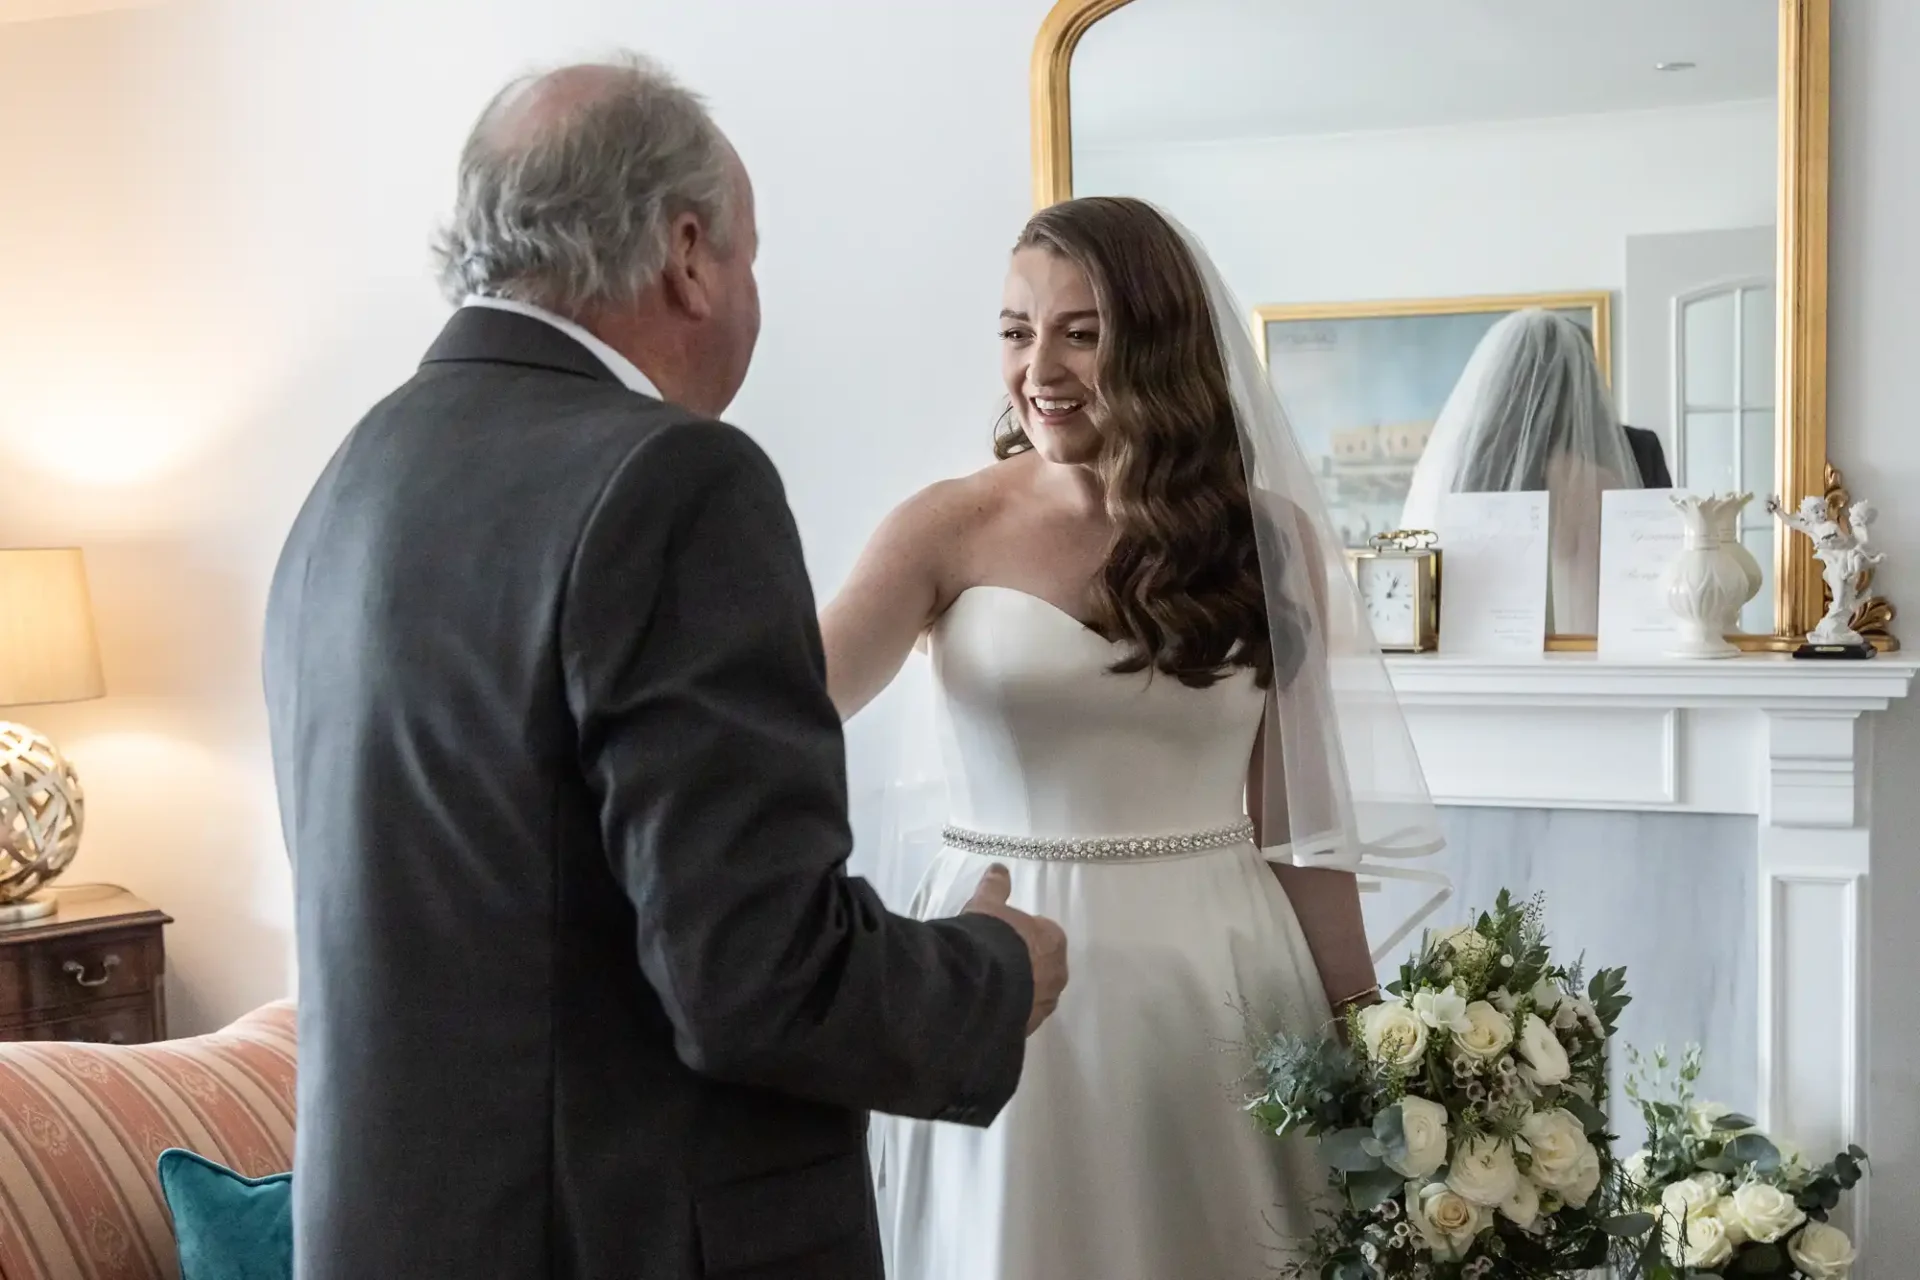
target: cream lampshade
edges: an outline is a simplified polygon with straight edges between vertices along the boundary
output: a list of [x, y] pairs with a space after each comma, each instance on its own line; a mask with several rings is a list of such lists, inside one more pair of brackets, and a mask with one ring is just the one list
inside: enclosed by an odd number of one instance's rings
[[[100, 698], [105, 691], [82, 553], [76, 548], [0, 550], [0, 707], [78, 701]], [[49, 739], [20, 723], [0, 723], [0, 924], [45, 916], [55, 910], [52, 897], [37, 892], [61, 873], [76, 855], [84, 820], [84, 796], [74, 770]]]

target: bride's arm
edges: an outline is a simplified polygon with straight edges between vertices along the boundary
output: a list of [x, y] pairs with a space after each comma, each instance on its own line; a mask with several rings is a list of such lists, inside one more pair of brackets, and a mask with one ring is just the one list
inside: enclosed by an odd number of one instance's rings
[[873, 535], [844, 585], [820, 615], [826, 656], [829, 693], [843, 721], [852, 717], [883, 691], [899, 671], [914, 646], [945, 605], [942, 587], [944, 552], [950, 546], [958, 526], [956, 486], [949, 481], [922, 491], [891, 512]]
[[[1373, 1004], [1378, 995], [1356, 876], [1348, 871], [1272, 863], [1273, 870], [1291, 903], [1319, 973], [1327, 999], [1337, 1018], [1343, 1013], [1343, 1003]], [[1247, 805], [1261, 848], [1270, 845], [1269, 835], [1284, 840], [1285, 832], [1268, 832], [1264, 821], [1265, 763], [1264, 726], [1254, 746], [1247, 788]]]

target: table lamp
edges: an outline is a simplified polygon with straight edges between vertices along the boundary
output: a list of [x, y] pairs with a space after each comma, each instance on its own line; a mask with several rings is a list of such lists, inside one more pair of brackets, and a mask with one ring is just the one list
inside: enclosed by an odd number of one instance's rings
[[[0, 549], [0, 708], [101, 698], [105, 691], [82, 553], [78, 548]], [[0, 925], [39, 918], [55, 912], [53, 896], [39, 892], [70, 864], [77, 851], [83, 826], [84, 798], [75, 771], [47, 737], [19, 723], [0, 723]]]

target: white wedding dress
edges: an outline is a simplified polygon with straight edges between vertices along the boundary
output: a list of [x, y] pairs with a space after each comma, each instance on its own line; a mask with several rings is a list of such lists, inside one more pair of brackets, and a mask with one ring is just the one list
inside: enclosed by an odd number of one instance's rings
[[[958, 912], [993, 861], [1010, 868], [1013, 906], [1058, 920], [1069, 938], [1070, 981], [1055, 1016], [1029, 1040], [1020, 1088], [990, 1129], [874, 1117], [882, 1222], [893, 1280], [1261, 1280], [1313, 1226], [1327, 1177], [1310, 1146], [1262, 1133], [1240, 1107], [1251, 1062], [1242, 1005], [1262, 1027], [1310, 1034], [1328, 1025], [1329, 1009], [1296, 917], [1270, 866], [1246, 837], [1199, 851], [1094, 857], [1063, 842], [1117, 836], [1189, 836], [1244, 825], [1244, 785], [1264, 698], [1245, 671], [1202, 691], [1163, 676], [1111, 674], [1116, 648], [1047, 601], [1011, 589], [979, 586], [962, 594], [936, 627], [931, 640], [953, 832], [923, 878], [912, 911], [924, 919]], [[968, 852], [976, 834], [1032, 838], [1018, 857], [1000, 847]]]

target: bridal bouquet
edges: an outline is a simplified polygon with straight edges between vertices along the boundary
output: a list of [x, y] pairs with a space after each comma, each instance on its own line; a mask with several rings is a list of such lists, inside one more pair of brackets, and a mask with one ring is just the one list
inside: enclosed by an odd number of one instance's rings
[[1751, 1120], [1717, 1104], [1696, 1102], [1692, 1088], [1701, 1068], [1698, 1046], [1688, 1047], [1671, 1082], [1666, 1080], [1669, 1063], [1663, 1051], [1653, 1054], [1651, 1073], [1636, 1053], [1626, 1092], [1640, 1106], [1648, 1133], [1647, 1147], [1624, 1162], [1625, 1171], [1648, 1215], [1646, 1244], [1628, 1275], [1649, 1280], [1686, 1280], [1706, 1276], [1752, 1277], [1758, 1280], [1845, 1280], [1855, 1256], [1847, 1234], [1825, 1221], [1844, 1193], [1858, 1183], [1868, 1156], [1855, 1145], [1818, 1168], [1808, 1165], [1795, 1149], [1760, 1132]]
[[1348, 1013], [1344, 1038], [1263, 1037], [1255, 1042], [1259, 1090], [1246, 1105], [1258, 1122], [1280, 1137], [1297, 1132], [1317, 1137], [1338, 1197], [1289, 1274], [1323, 1280], [1537, 1280], [1599, 1267], [1653, 1225], [1645, 1215], [1613, 1215], [1620, 1184], [1609, 1147], [1604, 1049], [1627, 1002], [1623, 969], [1602, 970], [1583, 986], [1578, 969], [1554, 962], [1541, 925], [1541, 899], [1518, 905], [1503, 891], [1494, 909], [1467, 927], [1428, 937], [1388, 989], [1390, 1000]]

